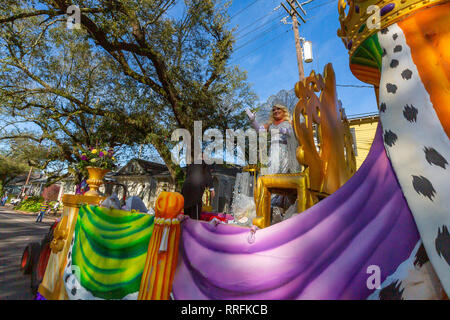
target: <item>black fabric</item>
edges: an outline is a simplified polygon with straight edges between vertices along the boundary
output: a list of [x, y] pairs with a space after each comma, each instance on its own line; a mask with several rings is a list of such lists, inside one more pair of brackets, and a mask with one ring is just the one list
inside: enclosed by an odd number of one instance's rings
[[200, 220], [201, 210], [202, 206], [202, 202], [184, 209], [184, 214], [187, 215], [192, 219]]
[[184, 198], [184, 207], [186, 213], [186, 209], [202, 203], [202, 197], [204, 192], [206, 188], [213, 188], [213, 181], [210, 167], [204, 163], [202, 164], [192, 164], [187, 166], [186, 177], [185, 181], [182, 188], [182, 194]]

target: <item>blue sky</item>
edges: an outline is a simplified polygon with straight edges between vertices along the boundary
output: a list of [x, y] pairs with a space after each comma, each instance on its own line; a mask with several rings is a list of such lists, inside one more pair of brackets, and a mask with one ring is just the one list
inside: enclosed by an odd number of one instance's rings
[[[272, 10], [280, 4], [281, 0], [239, 0], [234, 0], [228, 11], [231, 18], [230, 26], [237, 27], [236, 35], [237, 41], [235, 45], [236, 50], [232, 56], [231, 62], [248, 72], [248, 80], [262, 103], [269, 97], [282, 89], [291, 90], [299, 79], [298, 72], [294, 36], [292, 25], [285, 25], [280, 20], [288, 14], [281, 6], [276, 12]], [[340, 27], [337, 8], [338, 0], [314, 0], [305, 6], [307, 23], [300, 26], [300, 36], [312, 42], [314, 62], [310, 63], [304, 63], [305, 75], [309, 75], [312, 69], [321, 74], [325, 65], [331, 62], [335, 71], [337, 84], [346, 85], [367, 85], [352, 75], [349, 66], [348, 54], [341, 40], [337, 35], [337, 31]], [[377, 111], [376, 99], [373, 88], [338, 87], [338, 97], [342, 102], [347, 114], [352, 115]]]

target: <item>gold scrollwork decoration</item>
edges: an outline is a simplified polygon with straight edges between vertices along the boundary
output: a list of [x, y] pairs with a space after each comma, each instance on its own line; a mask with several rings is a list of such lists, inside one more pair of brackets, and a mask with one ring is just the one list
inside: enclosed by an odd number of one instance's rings
[[65, 241], [67, 239], [68, 235], [68, 216], [64, 216], [55, 228], [53, 235], [53, 239], [50, 245], [51, 250], [53, 253], [57, 253], [61, 251], [64, 247]]
[[[324, 75], [316, 75], [313, 71], [304, 81], [296, 83], [295, 92], [299, 100], [294, 110], [294, 131], [299, 142], [299, 146], [296, 153], [297, 159], [301, 165], [309, 168], [309, 179], [310, 186], [313, 191], [330, 194], [337, 190], [355, 172], [347, 166], [346, 140], [350, 142], [351, 136], [342, 121], [342, 109], [339, 104], [337, 98], [335, 74], [332, 66], [329, 62], [324, 69]], [[320, 93], [319, 98], [315, 93]]]

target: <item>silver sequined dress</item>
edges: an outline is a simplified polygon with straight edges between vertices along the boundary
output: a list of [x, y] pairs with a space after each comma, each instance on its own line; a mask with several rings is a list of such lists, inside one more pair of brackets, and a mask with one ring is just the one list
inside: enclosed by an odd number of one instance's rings
[[298, 144], [291, 124], [287, 121], [283, 121], [277, 125], [274, 124], [270, 125], [269, 130], [271, 133], [271, 145], [270, 149], [268, 163], [266, 168], [262, 168], [261, 175], [285, 173], [294, 173], [300, 171], [300, 167], [296, 158], [295, 154]]

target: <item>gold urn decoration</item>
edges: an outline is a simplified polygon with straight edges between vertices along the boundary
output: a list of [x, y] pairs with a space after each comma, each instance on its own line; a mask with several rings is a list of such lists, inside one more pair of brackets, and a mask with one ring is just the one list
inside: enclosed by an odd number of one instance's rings
[[110, 170], [111, 169], [105, 169], [97, 167], [93, 167], [89, 166], [85, 168], [87, 169], [89, 175], [89, 179], [86, 181], [89, 187], [89, 191], [88, 191], [83, 195], [92, 196], [99, 196], [98, 190], [100, 186], [104, 183], [103, 179], [105, 176]]

